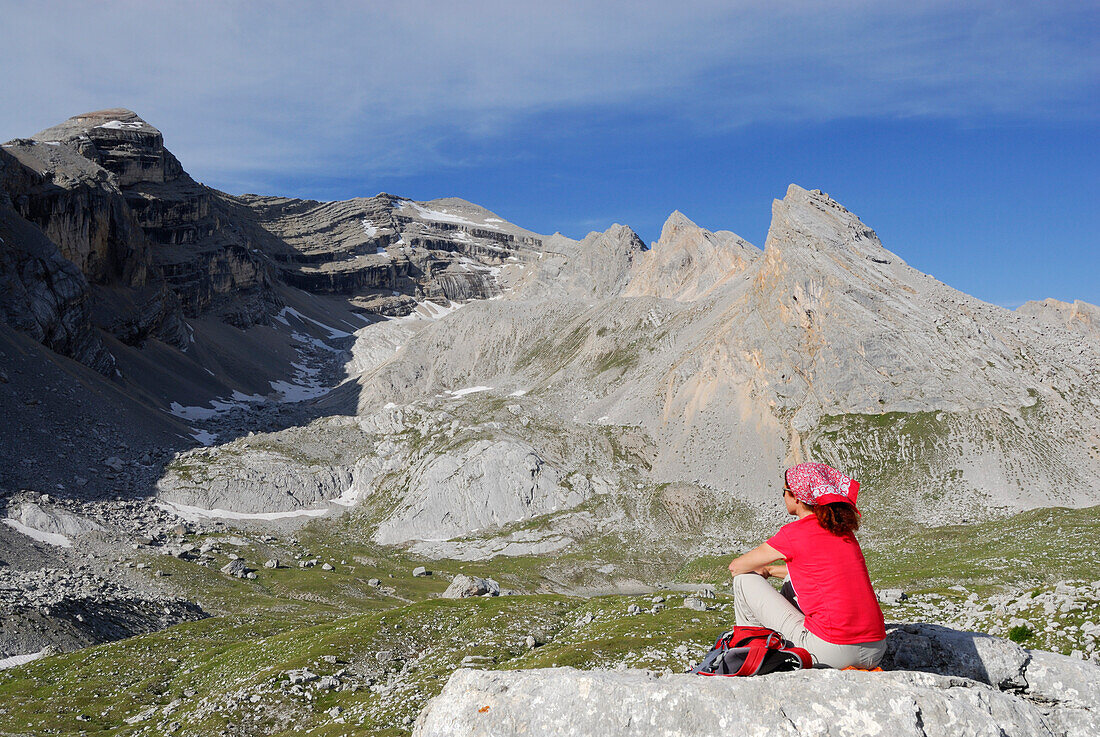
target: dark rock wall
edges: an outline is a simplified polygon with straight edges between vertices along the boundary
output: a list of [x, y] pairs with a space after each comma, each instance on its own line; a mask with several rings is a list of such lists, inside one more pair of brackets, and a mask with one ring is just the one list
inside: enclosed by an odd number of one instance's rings
[[[3, 321], [57, 352], [71, 357], [105, 375], [113, 372], [115, 360], [101, 341], [90, 320], [88, 282], [78, 267], [64, 257], [58, 247], [36, 227], [20, 216], [6, 191], [0, 190], [0, 315]], [[9, 156], [0, 151], [0, 174], [12, 164]]]

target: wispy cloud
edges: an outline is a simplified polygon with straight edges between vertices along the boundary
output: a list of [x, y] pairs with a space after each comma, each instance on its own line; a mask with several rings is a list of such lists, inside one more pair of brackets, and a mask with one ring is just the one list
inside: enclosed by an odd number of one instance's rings
[[201, 2], [28, 3], [0, 1], [0, 100], [0, 138], [27, 135], [78, 112], [112, 106], [131, 107], [165, 132], [169, 145], [195, 173], [223, 185], [259, 189], [276, 174], [408, 173], [468, 164], [533, 116], [555, 111], [607, 110], [661, 119], [697, 132], [767, 122], [903, 117], [1095, 119], [1100, 116], [1100, 13], [1093, 2], [755, 2], [683, 1], [674, 3], [578, 2], [227, 3]]

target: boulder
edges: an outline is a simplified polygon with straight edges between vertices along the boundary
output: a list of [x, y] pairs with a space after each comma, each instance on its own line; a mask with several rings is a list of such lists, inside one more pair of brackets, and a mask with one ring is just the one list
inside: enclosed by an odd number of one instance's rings
[[682, 607], [698, 611], [706, 611], [707, 607], [706, 603], [699, 598], [693, 596], [689, 596], [684, 599]]
[[877, 592], [878, 600], [882, 603], [888, 605], [897, 605], [909, 597], [901, 589], [884, 589]]
[[487, 595], [495, 596], [500, 594], [499, 585], [491, 579], [486, 579], [459, 574], [452, 581], [450, 585], [442, 595], [443, 598], [455, 599]]
[[232, 560], [220, 569], [222, 573], [240, 578], [245, 578], [249, 572], [245, 563], [242, 559], [237, 558]]
[[917, 670], [945, 675], [960, 676], [999, 688], [1023, 688], [1027, 686], [1025, 667], [1029, 659], [1029, 652], [1014, 642], [979, 633], [959, 631], [940, 626], [922, 623], [901, 625], [890, 629], [887, 640], [887, 653], [884, 659], [884, 667], [894, 669]]

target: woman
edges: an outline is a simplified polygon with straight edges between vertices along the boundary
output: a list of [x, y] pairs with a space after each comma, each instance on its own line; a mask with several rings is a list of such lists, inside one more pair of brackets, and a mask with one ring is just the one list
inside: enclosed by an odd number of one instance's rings
[[[732, 561], [729, 566], [734, 582], [736, 624], [740, 626], [764, 626], [780, 632], [786, 639], [809, 651], [817, 665], [839, 668], [851, 667], [875, 668], [885, 652], [884, 619], [869, 578], [863, 554], [853, 532], [859, 527], [859, 513], [855, 505], [859, 483], [823, 463], [802, 463], [784, 473], [784, 497], [787, 513], [799, 519], [784, 526], [768, 541]], [[796, 598], [797, 606], [766, 581], [770, 577], [788, 577]]]

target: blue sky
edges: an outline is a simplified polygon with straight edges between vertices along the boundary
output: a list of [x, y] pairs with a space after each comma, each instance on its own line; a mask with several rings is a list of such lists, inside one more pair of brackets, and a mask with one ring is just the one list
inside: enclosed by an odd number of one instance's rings
[[112, 13], [85, 3], [22, 3], [0, 0], [0, 140], [30, 134], [74, 114], [103, 107], [129, 106], [164, 132], [167, 144], [196, 178], [222, 189], [336, 199], [387, 191], [420, 199], [460, 195], [532, 230], [579, 236], [620, 221], [652, 242], [669, 212], [678, 208], [705, 228], [732, 230], [762, 246], [773, 200], [792, 182], [827, 191], [877, 231], [886, 246], [914, 266], [978, 297], [1008, 306], [1049, 296], [1100, 303], [1100, 206], [1100, 7], [1094, 2], [906, 2], [855, 0], [748, 2], [682, 0], [676, 3], [573, 2], [233, 3], [111, 3]]

